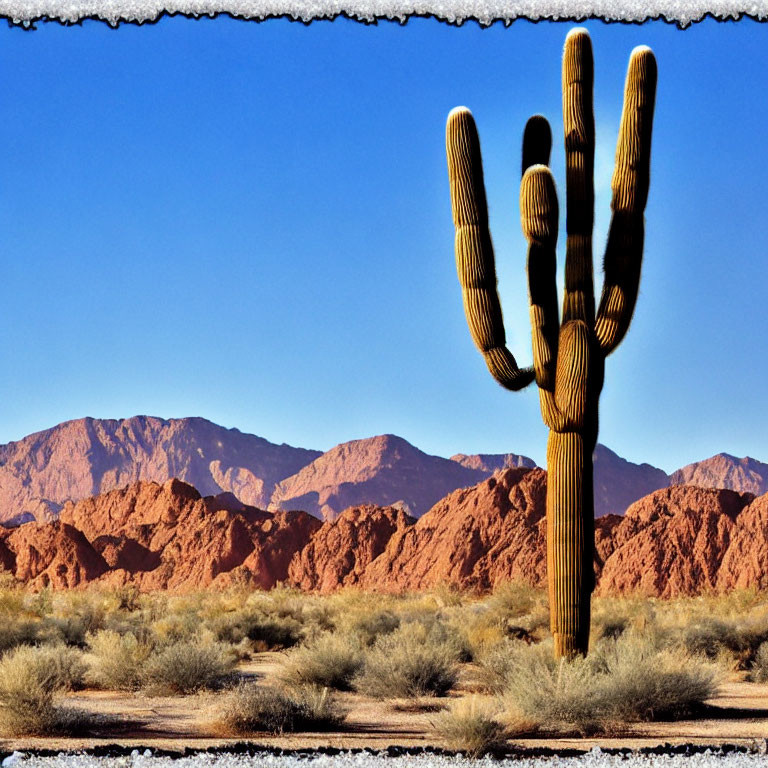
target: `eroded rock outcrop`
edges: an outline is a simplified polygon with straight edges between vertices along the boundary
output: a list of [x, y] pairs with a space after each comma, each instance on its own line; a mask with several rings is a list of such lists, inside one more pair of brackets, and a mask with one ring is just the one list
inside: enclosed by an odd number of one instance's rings
[[[243, 582], [257, 588], [270, 588], [283, 581], [303, 589], [327, 592], [348, 586], [387, 591], [420, 590], [447, 584], [465, 589], [486, 590], [506, 581], [521, 580], [540, 587], [546, 584], [546, 474], [542, 469], [508, 468], [473, 486], [451, 492], [416, 521], [399, 508], [362, 505], [347, 509], [335, 519], [324, 523], [305, 512], [282, 510], [271, 512], [243, 504], [231, 493], [204, 497], [183, 481], [141, 482], [63, 507], [59, 520], [48, 523], [30, 522], [13, 529], [0, 529], [0, 568], [34, 587], [72, 588], [91, 583], [136, 585], [142, 589], [188, 590]], [[637, 593], [665, 597], [749, 587], [768, 588], [768, 493], [759, 497], [727, 490], [677, 486], [658, 490], [630, 506], [625, 516], [607, 515], [595, 521], [595, 568], [598, 595]]]
[[546, 473], [539, 469], [507, 469], [471, 488], [455, 491], [440, 501], [412, 526], [395, 533], [383, 554], [370, 565], [360, 579], [360, 586], [372, 589], [423, 589], [447, 583], [462, 588], [487, 589], [500, 581], [520, 578], [535, 584], [543, 584], [546, 579], [545, 515]]
[[705, 489], [688, 486], [678, 486], [657, 491], [634, 503], [610, 532], [610, 541], [606, 546], [606, 557], [598, 585], [597, 594], [611, 594], [635, 592], [660, 597], [672, 597], [716, 590], [722, 561], [730, 545], [734, 533], [741, 525], [740, 513], [753, 497], [727, 490]]
[[332, 591], [341, 587], [359, 584], [361, 576], [372, 562], [382, 554], [393, 537], [409, 528], [415, 521], [400, 509], [367, 505], [347, 509], [334, 520], [324, 523], [304, 549], [294, 557], [289, 569], [289, 580], [291, 584], [305, 590], [316, 590], [323, 593]]
[[163, 483], [143, 482], [64, 506], [59, 520], [48, 524], [28, 523], [5, 533], [2, 543], [8, 554], [0, 553], [0, 562], [19, 579], [35, 586], [74, 587], [97, 580], [112, 584], [132, 583], [143, 589], [198, 589], [233, 577], [267, 589], [287, 580], [289, 563], [322, 524], [305, 512], [286, 511], [274, 514], [242, 504], [230, 494], [202, 498], [193, 487], [176, 479]]
[[108, 571], [108, 566], [101, 555], [95, 550], [83, 533], [72, 526], [60, 521], [47, 523], [28, 523], [13, 530], [5, 539], [5, 544], [12, 555], [13, 574], [19, 580], [34, 588], [50, 587], [56, 589], [72, 588], [95, 580]]

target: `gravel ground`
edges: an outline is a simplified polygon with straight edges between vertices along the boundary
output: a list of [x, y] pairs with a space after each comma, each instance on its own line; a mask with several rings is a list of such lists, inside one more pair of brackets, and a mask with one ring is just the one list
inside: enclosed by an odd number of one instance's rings
[[516, 768], [707, 768], [768, 768], [768, 755], [752, 753], [724, 753], [708, 751], [688, 756], [670, 754], [642, 755], [634, 753], [626, 755], [612, 755], [595, 748], [590, 753], [577, 757], [547, 757], [496, 759], [490, 757], [475, 759], [431, 754], [392, 756], [364, 753], [278, 755], [268, 753], [244, 754], [208, 753], [178, 758], [153, 756], [149, 750], [120, 757], [97, 757], [85, 754], [62, 754], [54, 756], [39, 756], [16, 753], [2, 760], [2, 768], [302, 768], [412, 768], [502, 768], [505, 763]]

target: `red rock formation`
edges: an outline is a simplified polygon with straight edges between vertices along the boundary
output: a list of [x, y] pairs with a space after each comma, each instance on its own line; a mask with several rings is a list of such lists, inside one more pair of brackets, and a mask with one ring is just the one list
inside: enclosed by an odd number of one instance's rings
[[289, 565], [294, 555], [305, 546], [321, 523], [304, 512], [282, 512], [273, 514], [242, 504], [229, 494], [204, 498], [192, 487], [178, 480], [169, 480], [162, 485], [152, 482], [143, 482], [65, 506], [58, 522], [46, 524], [28, 523], [4, 534], [0, 548], [0, 560], [18, 579], [37, 586], [72, 587], [99, 579], [111, 584], [133, 583], [143, 589], [168, 589], [181, 590], [205, 587], [233, 572], [258, 587], [269, 588], [287, 579]]
[[73, 527], [60, 521], [48, 523], [28, 523], [13, 530], [4, 542], [13, 554], [13, 573], [17, 579], [35, 588], [50, 586], [56, 589], [71, 588], [96, 579], [108, 570], [107, 564], [82, 533]]
[[735, 528], [731, 534], [729, 546], [722, 559], [717, 578], [717, 590], [724, 591], [737, 588], [756, 587], [760, 589], [768, 589], [768, 493], [753, 500], [739, 515]]
[[462, 588], [487, 589], [501, 581], [520, 578], [541, 585], [546, 579], [545, 515], [546, 474], [543, 470], [507, 469], [471, 488], [455, 491], [439, 502], [414, 524], [395, 533], [383, 554], [367, 568], [360, 579], [361, 586], [372, 589], [422, 589], [447, 583]]
[[289, 580], [291, 584], [305, 590], [316, 590], [324, 593], [343, 587], [357, 584], [363, 571], [383, 552], [392, 537], [412, 525], [414, 520], [401, 510], [390, 507], [361, 506], [348, 509], [333, 521], [324, 523], [304, 549], [295, 555], [289, 569]]
[[[418, 590], [449, 584], [462, 588], [484, 590], [517, 578], [539, 586], [546, 583], [545, 509], [546, 474], [542, 469], [505, 469], [475, 486], [450, 493], [415, 522], [400, 509], [360, 506], [346, 510], [335, 521], [324, 523], [304, 512], [282, 511], [272, 513], [244, 505], [230, 494], [202, 498], [194, 488], [174, 479], [162, 484], [145, 481], [64, 507], [59, 521], [45, 524], [28, 523], [14, 529], [0, 529], [0, 566], [34, 587], [70, 588], [95, 581], [110, 584], [132, 583], [143, 589], [183, 590], [245, 582], [264, 589], [285, 581], [304, 589], [325, 592], [351, 585], [374, 590]], [[732, 491], [676, 486], [654, 492], [631, 506], [624, 517], [611, 515], [595, 520], [597, 594], [637, 592], [664, 597], [752, 586], [768, 589], [768, 493], [758, 498]]]
[[658, 491], [633, 504], [622, 519], [610, 532], [610, 553], [605, 561], [597, 590], [598, 595], [637, 592], [651, 596], [672, 597], [716, 589], [719, 568], [734, 531], [740, 525], [739, 514], [752, 497], [727, 490], [704, 489], [687, 486], [678, 486]]

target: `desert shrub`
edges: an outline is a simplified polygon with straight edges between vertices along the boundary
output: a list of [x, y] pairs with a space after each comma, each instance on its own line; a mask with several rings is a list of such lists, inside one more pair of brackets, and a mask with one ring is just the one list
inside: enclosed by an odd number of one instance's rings
[[167, 646], [154, 652], [145, 663], [141, 678], [143, 685], [160, 691], [181, 694], [218, 687], [224, 682], [234, 669], [234, 658], [222, 644], [205, 644], [199, 642], [181, 641]]
[[686, 649], [691, 653], [705, 656], [711, 659], [717, 658], [725, 648], [730, 651], [742, 650], [742, 641], [732, 624], [716, 619], [707, 619], [693, 624], [684, 628], [682, 635], [682, 642]]
[[522, 581], [512, 581], [502, 583], [495, 587], [491, 595], [486, 602], [491, 608], [502, 612], [509, 617], [521, 617], [530, 614], [542, 602], [544, 595], [543, 590], [533, 587]]
[[477, 604], [467, 608], [465, 608], [451, 617], [451, 624], [457, 633], [461, 636], [472, 660], [476, 660], [488, 651], [505, 640], [506, 636], [504, 618], [497, 612], [489, 609], [487, 605]]
[[41, 676], [51, 676], [55, 690], [77, 690], [83, 687], [87, 671], [83, 651], [62, 644], [49, 646], [17, 648], [15, 652], [17, 659], [21, 653], [29, 653], [30, 664], [37, 664]]
[[403, 625], [396, 631], [377, 640], [373, 647], [366, 652], [363, 668], [353, 681], [355, 688], [361, 693], [378, 698], [409, 698], [427, 695], [444, 695], [456, 683], [458, 670], [456, 647], [422, 625], [412, 622]]
[[748, 667], [753, 663], [759, 646], [768, 640], [768, 621], [759, 618], [733, 619], [719, 620], [705, 617], [683, 628], [681, 642], [690, 653], [703, 655], [711, 659], [719, 659], [730, 658], [732, 666], [742, 669]]
[[43, 618], [51, 614], [53, 610], [53, 594], [51, 588], [47, 586], [37, 592], [28, 593], [25, 602], [25, 609], [39, 618]]
[[349, 612], [342, 613], [337, 620], [335, 626], [337, 631], [354, 635], [358, 638], [363, 646], [369, 647], [380, 637], [394, 632], [401, 624], [401, 618], [388, 609], [360, 609]]
[[349, 691], [354, 676], [361, 668], [363, 661], [363, 655], [360, 641], [354, 635], [342, 634], [324, 633], [291, 652], [284, 663], [280, 674], [281, 680], [290, 685], [312, 685]]
[[764, 642], [758, 647], [749, 677], [750, 681], [763, 683], [768, 682], [768, 642]]
[[73, 646], [83, 646], [88, 631], [86, 622], [78, 617], [60, 617], [50, 616], [40, 621], [38, 629], [38, 642], [57, 644], [62, 643]]
[[510, 639], [523, 639], [529, 642], [541, 639], [548, 631], [549, 615], [545, 592], [519, 582], [509, 582], [499, 586], [491, 595], [479, 601], [465, 605], [461, 611], [453, 616], [452, 621], [465, 638], [467, 646], [473, 659], [480, 657], [494, 646]]
[[8, 619], [0, 622], [0, 653], [22, 645], [30, 645], [36, 643], [38, 638], [38, 623], [27, 620], [18, 620]]
[[137, 611], [140, 607], [141, 592], [137, 586], [133, 584], [125, 584], [110, 590], [108, 594], [112, 599], [116, 605], [116, 610], [130, 612]]
[[330, 630], [334, 628], [333, 613], [333, 608], [328, 599], [305, 594], [298, 590], [284, 587], [276, 587], [267, 593], [261, 592], [252, 593], [245, 602], [244, 609], [253, 610], [271, 619], [276, 619], [281, 621], [292, 620], [300, 630], [300, 636], [310, 636], [316, 633]]
[[21, 583], [16, 581], [12, 574], [6, 571], [0, 571], [0, 613], [10, 616], [18, 616], [24, 609], [24, 605], [25, 593]]
[[455, 662], [470, 662], [473, 657], [472, 650], [468, 643], [466, 633], [458, 626], [441, 613], [412, 616], [407, 614], [402, 619], [400, 629], [402, 633], [421, 638], [425, 644], [432, 646], [440, 646], [453, 655]]
[[87, 680], [97, 687], [110, 690], [137, 690], [141, 685], [145, 665], [154, 648], [150, 642], [141, 642], [131, 633], [121, 634], [113, 630], [101, 630], [87, 638], [88, 645], [90, 652], [87, 656], [88, 669]]
[[54, 597], [52, 622], [61, 632], [64, 636], [64, 640], [70, 644], [84, 645], [87, 634], [95, 632], [103, 628], [105, 618], [111, 608], [110, 603], [100, 591], [92, 589], [84, 592], [58, 592]]
[[696, 711], [717, 690], [717, 674], [713, 665], [678, 650], [660, 650], [646, 639], [630, 634], [613, 641], [605, 640], [586, 658], [556, 662], [551, 658], [551, 645], [529, 646], [521, 645], [513, 651], [513, 662], [504, 699], [511, 712], [546, 728], [556, 729], [571, 728], [584, 732], [604, 730], [617, 722], [676, 719]]
[[434, 724], [436, 732], [445, 742], [448, 748], [463, 752], [473, 757], [501, 749], [505, 741], [505, 728], [495, 717], [495, 712], [491, 706], [475, 697], [455, 701], [446, 712], [442, 712], [435, 717]]
[[224, 696], [222, 703], [217, 708], [220, 713], [220, 726], [225, 730], [239, 735], [257, 732], [279, 733], [287, 731], [310, 730], [326, 730], [336, 728], [343, 722], [346, 714], [328, 689], [309, 686], [284, 691], [251, 683], [242, 683]]
[[154, 620], [151, 624], [151, 632], [158, 643], [162, 645], [187, 641], [194, 637], [200, 630], [200, 621], [194, 614], [181, 614], [173, 613]]
[[219, 641], [236, 644], [248, 639], [256, 650], [272, 650], [293, 647], [301, 640], [303, 634], [302, 623], [289, 616], [270, 616], [257, 611], [236, 611], [213, 617], [206, 624]]
[[0, 661], [0, 731], [7, 736], [67, 734], [82, 731], [89, 723], [88, 715], [78, 710], [61, 706], [56, 703], [56, 695], [59, 691], [75, 687], [82, 679], [83, 668], [74, 649], [21, 646], [7, 653]]
[[501, 694], [508, 688], [519, 663], [517, 654], [521, 645], [520, 641], [510, 640], [505, 640], [500, 643], [492, 646], [488, 649], [481, 652], [476, 658], [476, 687], [483, 692], [491, 694]]
[[20, 646], [6, 653], [0, 660], [0, 688], [4, 681], [22, 678], [35, 681], [32, 688], [41, 688], [47, 691], [72, 690], [82, 687], [86, 670], [81, 651], [60, 645], [58, 646]]

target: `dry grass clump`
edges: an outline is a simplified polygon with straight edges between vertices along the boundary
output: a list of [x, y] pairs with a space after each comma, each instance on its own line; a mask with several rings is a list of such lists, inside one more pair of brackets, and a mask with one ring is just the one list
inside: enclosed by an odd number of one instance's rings
[[239, 735], [243, 735], [261, 732], [273, 733], [327, 730], [338, 728], [344, 720], [346, 714], [328, 689], [312, 686], [301, 686], [285, 691], [252, 683], [241, 683], [224, 696], [216, 708], [220, 714], [216, 729]]
[[136, 690], [141, 687], [144, 669], [153, 649], [152, 644], [145, 641], [139, 641], [133, 633], [120, 634], [113, 630], [102, 630], [88, 637], [88, 645], [90, 652], [87, 657], [88, 667], [87, 680], [96, 687], [109, 690]]
[[458, 672], [457, 646], [419, 622], [408, 622], [394, 632], [378, 639], [372, 648], [366, 652], [363, 667], [353, 681], [354, 688], [361, 693], [376, 698], [412, 698], [431, 695], [444, 695], [456, 684]]
[[199, 639], [184, 640], [161, 646], [151, 640], [140, 641], [132, 633], [120, 634], [112, 630], [103, 630], [88, 638], [90, 652], [87, 656], [88, 666], [87, 679], [93, 686], [104, 689], [133, 691], [145, 687], [161, 693], [183, 694], [220, 686], [232, 673], [237, 658], [230, 648], [220, 643], [207, 643]]
[[154, 652], [146, 662], [141, 677], [142, 686], [158, 692], [177, 694], [187, 694], [206, 689], [212, 689], [221, 686], [233, 672], [235, 659], [221, 643], [205, 644], [199, 641], [184, 641], [174, 643]]
[[84, 668], [77, 651], [60, 647], [56, 648], [39, 648], [22, 646], [5, 654], [0, 662], [0, 731], [4, 736], [69, 734], [85, 731], [92, 722], [91, 717], [82, 711], [60, 706], [57, 702], [59, 692], [76, 687], [82, 680]]
[[754, 682], [764, 683], [768, 682], [768, 642], [764, 642], [758, 647], [750, 674], [749, 679]]
[[587, 658], [556, 662], [552, 659], [549, 644], [531, 647], [522, 645], [516, 649], [504, 701], [512, 714], [551, 730], [576, 730], [581, 732], [610, 731], [614, 724], [624, 722], [679, 719], [694, 713], [717, 692], [718, 671], [712, 664], [676, 649], [660, 650], [645, 638], [630, 634], [613, 641], [602, 641]]
[[510, 582], [500, 585], [486, 598], [463, 603], [451, 613], [450, 622], [458, 636], [462, 637], [469, 656], [475, 661], [507, 641], [515, 639], [533, 642], [542, 639], [548, 632], [548, 606], [543, 591], [518, 582]]
[[475, 659], [476, 666], [474, 682], [477, 690], [490, 694], [501, 694], [508, 688], [519, 664], [519, 654], [522, 641], [506, 639], [485, 650]]
[[684, 627], [680, 633], [680, 641], [689, 652], [705, 656], [711, 659], [717, 659], [736, 669], [743, 669], [753, 665], [759, 646], [768, 640], [768, 620], [755, 617], [749, 617], [745, 619], [716, 619], [707, 617]]
[[335, 621], [335, 631], [356, 636], [362, 645], [368, 647], [372, 646], [378, 638], [390, 634], [399, 628], [402, 619], [392, 610], [387, 608], [383, 609], [377, 608], [361, 607], [342, 613]]
[[504, 747], [506, 739], [506, 729], [496, 718], [498, 713], [490, 704], [475, 697], [456, 701], [446, 710], [435, 717], [434, 726], [437, 734], [445, 741], [447, 748], [463, 752], [472, 757], [476, 757], [491, 752], [500, 751]]
[[211, 617], [206, 622], [207, 626], [219, 641], [235, 644], [241, 643], [245, 640], [250, 641], [256, 651], [284, 649], [294, 646], [301, 640], [303, 633], [302, 624], [291, 616], [272, 616], [252, 609], [234, 611]]
[[19, 646], [37, 643], [39, 624], [30, 620], [22, 620], [4, 617], [0, 624], [0, 653], [7, 651]]
[[312, 685], [340, 690], [350, 690], [353, 678], [361, 669], [363, 662], [363, 654], [360, 641], [354, 635], [342, 634], [324, 633], [291, 652], [284, 663], [280, 675], [282, 681], [290, 685]]

